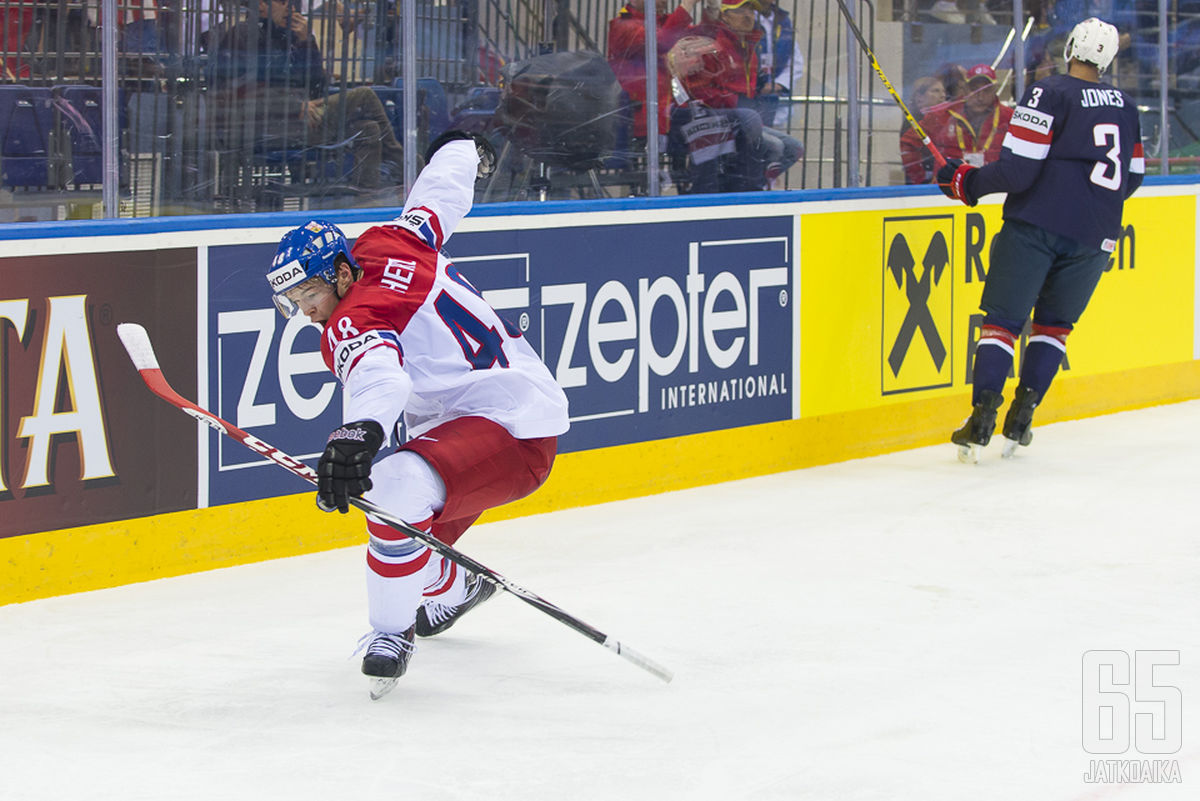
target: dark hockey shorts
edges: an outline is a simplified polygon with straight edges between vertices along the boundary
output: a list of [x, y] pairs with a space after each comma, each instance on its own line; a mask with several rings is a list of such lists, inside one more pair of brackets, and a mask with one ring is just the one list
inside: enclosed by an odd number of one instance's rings
[[1110, 254], [1098, 249], [1082, 246], [1073, 240], [1022, 221], [1006, 220], [991, 244], [989, 269], [980, 305], [981, 309], [998, 323], [1022, 326], [1032, 310], [1035, 324], [1070, 328], [1077, 322], [1087, 305], [1110, 258]]

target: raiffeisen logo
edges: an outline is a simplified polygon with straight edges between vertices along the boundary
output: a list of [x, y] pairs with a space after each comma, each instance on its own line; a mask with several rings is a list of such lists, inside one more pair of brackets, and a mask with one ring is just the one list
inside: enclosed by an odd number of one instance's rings
[[950, 386], [952, 381], [953, 267], [953, 216], [940, 215], [890, 218], [883, 220], [882, 361], [882, 394], [888, 394]]

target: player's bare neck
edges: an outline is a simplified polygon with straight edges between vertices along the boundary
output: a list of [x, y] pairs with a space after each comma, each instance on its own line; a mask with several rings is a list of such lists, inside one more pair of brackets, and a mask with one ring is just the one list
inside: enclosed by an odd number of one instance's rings
[[1072, 59], [1068, 66], [1068, 74], [1072, 76], [1090, 82], [1097, 83], [1101, 80], [1097, 66]]

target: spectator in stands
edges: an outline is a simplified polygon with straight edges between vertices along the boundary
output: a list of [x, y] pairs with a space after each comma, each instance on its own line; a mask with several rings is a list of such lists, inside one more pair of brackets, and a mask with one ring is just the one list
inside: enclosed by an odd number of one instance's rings
[[[608, 31], [607, 59], [624, 91], [634, 105], [633, 135], [636, 139], [647, 136], [645, 34], [645, 0], [628, 0], [615, 18], [610, 21]], [[659, 56], [657, 74], [658, 130], [662, 136], [668, 131], [671, 95], [670, 76], [666, 61], [666, 54], [691, 26], [693, 11], [699, 0], [683, 0], [670, 15], [666, 13], [668, 0], [656, 0], [656, 37]]]
[[949, 63], [944, 64], [933, 74], [940, 79], [944, 86], [947, 100], [954, 100], [961, 99], [966, 93], [966, 85], [967, 79], [965, 67], [956, 63]]
[[946, 110], [951, 124], [943, 126], [934, 126], [938, 133], [931, 133], [947, 158], [959, 158], [975, 167], [998, 160], [1013, 109], [1000, 103], [997, 95], [996, 74], [989, 65], [980, 63], [967, 70], [967, 94], [963, 100], [961, 111], [953, 107]]
[[327, 70], [327, 77], [331, 84], [340, 85], [343, 81], [353, 85], [372, 82], [374, 75], [367, 75], [367, 62], [374, 59], [367, 59], [367, 49], [373, 42], [364, 36], [367, 12], [361, 5], [335, 0], [305, 0], [312, 3], [307, 14], [311, 32], [323, 54]]
[[119, 45], [121, 50], [127, 53], [138, 53], [155, 54], [165, 51], [168, 45], [161, 34], [159, 12], [157, 0], [127, 0], [118, 5], [120, 16], [120, 30]]
[[[762, 38], [762, 31], [756, 29], [756, 13], [750, 0], [721, 0], [721, 11], [716, 23], [704, 23], [692, 29], [694, 33], [711, 38], [719, 54], [720, 71], [705, 84], [695, 84], [691, 95], [713, 108], [734, 108], [755, 110], [753, 100], [757, 96], [758, 70], [757, 42]], [[764, 185], [769, 184], [803, 156], [804, 148], [798, 140], [777, 129], [763, 126], [761, 136], [765, 172]]]
[[736, 96], [719, 91], [718, 82], [734, 68], [730, 55], [721, 49], [712, 38], [690, 34], [681, 39], [668, 53], [668, 66], [678, 85], [669, 133], [668, 152], [671, 158], [671, 174], [682, 192], [699, 193], [753, 191], [763, 189], [764, 179], [762, 120], [753, 109], [736, 107]]
[[[932, 183], [936, 170], [932, 155], [924, 146], [921, 138], [906, 119], [901, 129], [900, 144], [901, 161], [907, 184]], [[907, 104], [910, 111], [919, 121], [932, 111], [937, 110], [946, 100], [945, 86], [937, 76], [927, 76], [917, 80]]]
[[242, 128], [247, 115], [253, 115], [256, 145], [264, 149], [283, 149], [348, 142], [353, 154], [353, 170], [349, 179], [356, 188], [372, 189], [402, 181], [402, 149], [381, 101], [368, 86], [329, 94], [320, 51], [304, 16], [283, 0], [259, 0], [257, 16], [241, 21], [225, 32], [210, 59], [218, 92], [216, 114], [225, 116], [217, 125], [229, 137]]
[[921, 21], [926, 22], [956, 24], [969, 24], [995, 25], [996, 21], [989, 12], [985, 2], [981, 0], [936, 0], [928, 9], [921, 12], [917, 18]]
[[[934, 144], [947, 159], [959, 159], [966, 163], [979, 167], [998, 159], [1013, 109], [998, 102], [995, 71], [988, 64], [977, 64], [967, 71], [967, 94], [959, 102], [951, 102], [944, 108], [934, 110], [924, 116], [920, 124]], [[915, 131], [908, 131], [904, 136], [915, 137]]]
[[8, 82], [16, 82], [30, 78], [30, 67], [21, 58], [27, 50], [27, 42], [33, 31], [33, 9], [31, 5], [6, 6], [0, 11], [4, 26], [2, 47], [6, 57], [2, 60], [3, 79]]
[[758, 96], [762, 102], [757, 105], [764, 124], [768, 127], [775, 125], [780, 99], [791, 95], [798, 86], [804, 72], [804, 57], [795, 33], [793, 24], [789, 13], [778, 7], [777, 0], [757, 0], [759, 8], [757, 15], [757, 26], [764, 33], [758, 44], [759, 65]]

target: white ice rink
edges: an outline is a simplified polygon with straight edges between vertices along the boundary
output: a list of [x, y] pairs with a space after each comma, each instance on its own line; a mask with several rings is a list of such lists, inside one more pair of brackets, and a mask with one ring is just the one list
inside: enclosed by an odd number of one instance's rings
[[[1034, 445], [1011, 461], [1000, 461], [998, 441], [975, 468], [958, 464], [949, 445], [478, 527], [460, 541], [461, 550], [676, 671], [667, 685], [509, 595], [497, 597], [440, 638], [424, 641], [394, 693], [373, 703], [351, 652], [365, 628], [362, 551], [354, 548], [0, 608], [0, 800], [237, 799], [308, 801], [511, 799], [522, 801], [749, 799], [873, 799], [927, 801], [1072, 801], [1200, 798], [1200, 481], [1200, 401], [1037, 428]], [[1083, 748], [1082, 658], [1094, 649], [1180, 651], [1181, 665], [1159, 668], [1154, 681], [1179, 688], [1184, 702], [1182, 751], [1165, 756], [1089, 755]], [[1182, 784], [1088, 784], [1089, 759], [1177, 759]], [[1163, 706], [1134, 704], [1132, 711], [1162, 714]], [[317, 512], [296, 526], [321, 525]]]

